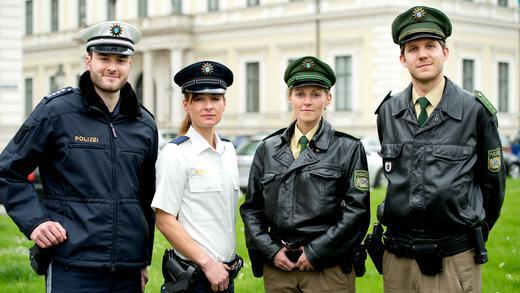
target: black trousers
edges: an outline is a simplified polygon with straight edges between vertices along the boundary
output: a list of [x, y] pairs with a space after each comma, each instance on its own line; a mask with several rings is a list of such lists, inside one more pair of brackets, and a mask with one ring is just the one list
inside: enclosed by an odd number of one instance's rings
[[141, 276], [140, 269], [136, 269], [113, 272], [105, 269], [101, 269], [83, 268], [68, 266], [53, 262], [49, 268], [46, 279], [46, 293], [141, 293]]
[[[211, 286], [209, 282], [206, 278], [202, 278], [204, 279], [198, 280], [196, 281], [194, 285], [192, 293], [216, 293], [212, 291]], [[232, 282], [226, 291], [221, 291], [219, 292], [228, 293], [234, 293], [234, 283]]]

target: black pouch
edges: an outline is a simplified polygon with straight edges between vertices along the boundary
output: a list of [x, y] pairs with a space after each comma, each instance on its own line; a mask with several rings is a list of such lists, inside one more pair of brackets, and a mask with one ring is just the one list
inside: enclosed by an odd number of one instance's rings
[[41, 275], [46, 275], [49, 266], [52, 260], [53, 256], [51, 249], [43, 249], [36, 245], [35, 245], [29, 249], [29, 258], [31, 267], [36, 274]]
[[288, 249], [285, 253], [287, 257], [291, 262], [296, 263], [301, 255], [302, 253], [302, 251], [298, 249], [289, 249], [288, 247]]
[[235, 259], [229, 265], [230, 269], [229, 274], [229, 281], [230, 283], [238, 276], [239, 272], [243, 266], [243, 259], [237, 254], [236, 253]]
[[381, 274], [383, 273], [382, 265], [383, 261], [383, 257], [385, 250], [385, 245], [382, 240], [383, 228], [381, 224], [378, 223], [374, 225], [372, 234], [367, 235], [364, 241], [364, 245], [368, 254], [372, 260], [377, 271]]
[[183, 259], [176, 255], [173, 249], [166, 249], [163, 256], [162, 267], [162, 272], [165, 282], [161, 288], [161, 293], [178, 293], [191, 292], [194, 282], [201, 274], [201, 270], [198, 266], [191, 262]]
[[442, 263], [443, 257], [441, 253], [438, 248], [437, 244], [419, 244], [413, 246], [414, 253], [415, 259], [420, 269], [422, 274], [432, 276], [437, 274], [443, 271]]
[[363, 277], [366, 271], [365, 262], [367, 258], [367, 253], [365, 249], [363, 248], [359, 248], [355, 253], [353, 259], [353, 266], [356, 277]]

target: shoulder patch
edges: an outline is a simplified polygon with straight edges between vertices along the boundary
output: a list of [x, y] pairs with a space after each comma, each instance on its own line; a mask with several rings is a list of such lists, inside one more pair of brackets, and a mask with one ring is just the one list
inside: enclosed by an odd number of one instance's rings
[[474, 95], [477, 100], [481, 103], [483, 104], [483, 105], [486, 109], [491, 115], [495, 115], [497, 112], [496, 108], [492, 105], [492, 104], [482, 92], [478, 90], [474, 90]]
[[71, 87], [67, 87], [62, 89], [61, 89], [44, 97], [46, 103], [55, 98], [61, 96], [72, 93], [74, 89]]
[[141, 104], [139, 102], [140, 107], [150, 115], [151, 115], [152, 119], [156, 120], [155, 119], [155, 118], [153, 114], [145, 107]]
[[393, 91], [389, 91], [388, 93], [377, 108], [375, 112], [373, 113], [377, 115], [379, 111], [381, 106], [390, 98], [391, 98], [391, 92]]
[[190, 139], [189, 138], [188, 136], [180, 136], [176, 138], [169, 143], [173, 143], [177, 145], [178, 145]]
[[267, 140], [267, 139], [276, 135], [278, 135], [284, 132], [287, 128], [283, 128], [281, 129], [280, 129], [276, 131], [273, 133], [272, 133], [264, 138], [263, 141]]

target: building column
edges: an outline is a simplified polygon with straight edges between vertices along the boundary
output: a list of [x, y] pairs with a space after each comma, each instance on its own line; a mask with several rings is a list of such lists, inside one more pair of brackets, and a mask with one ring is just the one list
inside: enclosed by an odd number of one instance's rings
[[[185, 114], [182, 105], [182, 89], [173, 82], [171, 84], [172, 86], [170, 108], [170, 121], [173, 127], [179, 127], [184, 118]], [[178, 48], [170, 49], [170, 69], [172, 73], [171, 75], [172, 77], [183, 68], [183, 50]]]
[[155, 110], [154, 100], [153, 95], [154, 95], [153, 80], [153, 51], [149, 50], [144, 52], [143, 53], [143, 103], [145, 107], [153, 113]]

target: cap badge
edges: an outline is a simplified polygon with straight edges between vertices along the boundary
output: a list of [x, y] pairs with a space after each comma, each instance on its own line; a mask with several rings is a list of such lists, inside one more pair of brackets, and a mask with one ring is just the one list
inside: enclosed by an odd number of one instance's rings
[[212, 64], [210, 63], [204, 63], [201, 67], [201, 73], [204, 75], [209, 76], [214, 73], [214, 68]]
[[303, 59], [302, 66], [303, 70], [304, 70], [308, 71], [313, 69], [315, 68], [315, 64], [313, 60], [311, 59], [305, 59], [304, 61]]
[[426, 15], [426, 11], [421, 7], [416, 7], [412, 12], [412, 17], [417, 21], [423, 21]]
[[120, 26], [122, 25], [117, 24], [113, 24], [110, 29], [111, 34], [116, 37], [120, 36], [123, 31], [122, 27]]

